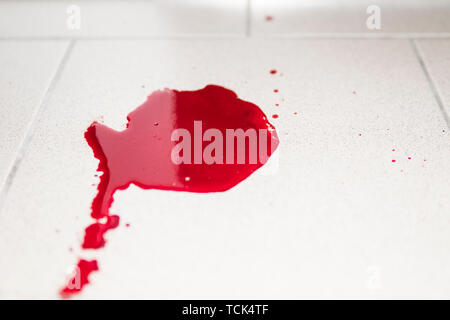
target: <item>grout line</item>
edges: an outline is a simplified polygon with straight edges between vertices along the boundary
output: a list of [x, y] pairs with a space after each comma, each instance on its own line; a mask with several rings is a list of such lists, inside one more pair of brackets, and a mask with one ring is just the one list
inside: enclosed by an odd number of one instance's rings
[[444, 104], [438, 90], [436, 85], [429, 71], [426, 66], [424, 58], [419, 49], [417, 45], [416, 40], [412, 39], [413, 40], [410, 40], [411, 45], [420, 65], [426, 77], [429, 84], [431, 90], [440, 109], [442, 115], [446, 123], [448, 131], [450, 128], [450, 119], [444, 107]]
[[292, 40], [299, 39], [322, 39], [329, 40], [352, 39], [372, 40], [389, 39], [450, 39], [450, 33], [443, 33], [439, 34], [433, 33], [313, 33], [291, 34], [278, 34], [252, 35], [251, 28], [251, 13], [247, 13], [245, 30], [245, 34], [224, 34], [214, 35], [210, 34], [196, 35], [191, 34], [189, 35], [133, 36], [0, 36], [0, 41], [34, 41], [57, 40], [64, 40], [68, 41], [73, 40], [111, 41], [158, 40], [220, 40], [241, 39], [249, 37], [259, 39], [288, 39]]
[[253, 0], [247, 0], [246, 13], [246, 37], [251, 37], [251, 1]]
[[63, 71], [76, 41], [71, 40], [68, 44], [46, 88], [38, 107], [34, 111], [26, 131], [25, 135], [20, 144], [13, 162], [13, 164], [10, 169], [4, 183], [1, 187], [0, 192], [0, 212], [5, 202], [7, 194], [10, 188], [24, 156], [27, 150], [38, 124], [39, 119], [43, 112], [46, 106]]
[[313, 33], [283, 34], [259, 34], [252, 36], [255, 38], [280, 39], [348, 39], [365, 39], [369, 40], [373, 39], [377, 40], [378, 39], [450, 39], [450, 33], [362, 33], [325, 33], [327, 32], [319, 33]]
[[221, 34], [215, 35], [211, 34], [191, 35], [171, 35], [130, 36], [59, 36], [0, 36], [0, 41], [46, 41], [67, 40], [65, 41], [74, 40], [84, 40], [107, 41], [113, 41], [118, 40], [122, 41], [147, 40], [216, 40], [239, 39], [245, 38], [246, 36], [244, 32], [237, 34]]

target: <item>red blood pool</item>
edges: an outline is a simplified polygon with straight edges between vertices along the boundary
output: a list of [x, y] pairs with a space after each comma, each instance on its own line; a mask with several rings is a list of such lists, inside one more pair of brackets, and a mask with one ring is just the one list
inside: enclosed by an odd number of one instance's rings
[[[82, 249], [98, 249], [105, 245], [105, 233], [119, 225], [119, 217], [109, 213], [115, 191], [126, 189], [131, 183], [145, 189], [154, 189], [202, 193], [226, 191], [245, 179], [262, 166], [277, 148], [279, 141], [275, 128], [269, 123], [266, 116], [255, 104], [239, 99], [234, 91], [215, 85], [209, 85], [202, 89], [195, 91], [180, 91], [167, 89], [153, 92], [143, 104], [130, 113], [127, 117], [128, 122], [125, 130], [117, 131], [97, 122], [92, 123], [85, 132], [85, 138], [99, 162], [97, 171], [102, 172], [95, 197], [91, 206], [91, 216], [95, 219], [94, 223], [86, 228]], [[231, 137], [232, 147], [228, 148], [227, 130], [241, 131], [242, 133], [255, 132], [256, 141], [252, 150], [249, 136], [242, 139]], [[172, 160], [174, 147], [183, 144], [192, 148], [179, 150], [178, 156], [187, 161], [178, 164]], [[90, 271], [97, 270], [97, 266], [87, 269], [87, 261], [79, 260], [84, 270], [91, 270], [85, 274], [85, 284]], [[176, 137], [172, 140], [175, 129], [185, 130], [189, 136]], [[79, 292], [80, 290], [67, 290], [60, 293], [64, 298], [69, 294]], [[204, 155], [208, 148], [210, 157], [209, 161]], [[218, 140], [222, 140], [223, 148], [218, 147]]]
[[271, 71], [270, 69], [270, 74], [276, 74], [277, 72], [277, 70], [276, 69], [272, 69]]
[[[92, 217], [96, 219], [109, 216], [109, 208], [112, 204], [114, 191], [121, 189], [126, 189], [131, 183], [145, 189], [153, 189], [194, 192], [215, 192], [226, 191], [246, 178], [264, 164], [259, 161], [250, 165], [248, 142], [243, 146], [246, 162], [238, 165], [236, 158], [239, 153], [237, 142], [234, 146], [234, 161], [230, 164], [221, 163], [206, 164], [202, 157], [202, 151], [210, 142], [202, 141], [202, 133], [209, 129], [217, 129], [222, 134], [225, 146], [226, 129], [258, 130], [263, 129], [267, 135], [267, 158], [273, 153], [279, 144], [275, 128], [268, 121], [264, 113], [254, 104], [239, 99], [233, 91], [214, 85], [209, 85], [199, 91], [181, 91], [166, 89], [152, 93], [144, 103], [128, 115], [127, 129], [119, 132], [99, 123], [95, 122], [86, 130], [85, 137], [96, 158], [100, 160], [98, 171], [102, 171], [97, 195], [92, 204]], [[172, 148], [182, 140], [172, 142], [171, 135], [175, 129], [186, 129], [191, 135], [191, 150], [190, 163], [175, 164], [171, 157]], [[194, 132], [194, 121], [202, 121], [201, 128], [197, 127]], [[258, 137], [258, 151], [261, 151], [262, 142]], [[223, 162], [228, 157], [224, 149]], [[196, 145], [200, 146], [200, 154], [196, 150]]]
[[91, 272], [98, 270], [98, 264], [96, 260], [89, 261], [80, 259], [78, 263], [73, 276], [69, 280], [66, 286], [60, 291], [60, 295], [64, 298], [68, 298], [72, 295], [81, 291], [84, 286], [89, 283], [89, 276]]

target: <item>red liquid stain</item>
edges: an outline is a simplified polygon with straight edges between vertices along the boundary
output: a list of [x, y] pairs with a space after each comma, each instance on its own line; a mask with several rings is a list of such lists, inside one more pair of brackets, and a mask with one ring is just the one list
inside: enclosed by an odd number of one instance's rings
[[274, 89], [274, 92], [277, 93], [280, 91], [278, 89]]
[[393, 163], [397, 162], [395, 161], [397, 160], [392, 160]]
[[[146, 101], [127, 116], [128, 123], [126, 129], [119, 132], [97, 122], [92, 123], [85, 133], [85, 138], [99, 162], [97, 171], [102, 172], [96, 195], [91, 206], [91, 215], [96, 222], [86, 228], [82, 249], [98, 249], [105, 245], [105, 233], [119, 225], [119, 217], [109, 213], [115, 191], [126, 189], [131, 183], [145, 189], [153, 189], [205, 193], [226, 191], [245, 179], [262, 166], [276, 149], [279, 142], [275, 128], [269, 123], [266, 116], [255, 104], [239, 99], [233, 91], [214, 85], [209, 85], [202, 89], [195, 91], [160, 90], [151, 94]], [[254, 129], [258, 133], [262, 128], [266, 135], [266, 141], [258, 139], [257, 147], [258, 161], [250, 163], [249, 139], [242, 145], [235, 140], [234, 149], [234, 161], [227, 164], [226, 129], [243, 130]], [[201, 154], [217, 139], [202, 141], [203, 133], [209, 129], [214, 129], [223, 135], [223, 163], [206, 164]], [[172, 134], [175, 129], [186, 129], [190, 134], [191, 155], [185, 157], [190, 159], [190, 163], [175, 164], [171, 157], [174, 146], [182, 140], [172, 141]], [[245, 154], [245, 163], [236, 161], [239, 154]], [[201, 126], [195, 126], [193, 121], [202, 121]], [[79, 289], [62, 294], [63, 298]], [[265, 160], [261, 160], [261, 152], [266, 153]]]
[[119, 225], [119, 217], [116, 215], [110, 215], [102, 219], [106, 220], [105, 222], [101, 222], [100, 220], [86, 228], [85, 231], [84, 241], [82, 245], [83, 249], [101, 248], [105, 245], [104, 234], [109, 230], [115, 228]]
[[89, 283], [89, 276], [91, 272], [98, 270], [98, 265], [96, 260], [89, 261], [80, 259], [75, 270], [75, 274], [70, 278], [66, 286], [60, 291], [60, 295], [64, 298], [68, 298], [72, 295], [81, 291], [84, 286]]
[[280, 116], [278, 114], [274, 114], [273, 113], [272, 118], [276, 119]]
[[274, 18], [272, 17], [274, 16], [268, 15], [266, 17], [265, 15], [265, 20], [269, 22], [269, 21], [273, 21]]
[[276, 69], [272, 69], [271, 71], [270, 69], [270, 74], [274, 75], [275, 73], [276, 75], [277, 71]]
[[[278, 145], [278, 139], [275, 128], [268, 122], [266, 116], [256, 105], [239, 99], [233, 91], [218, 86], [210, 85], [198, 91], [184, 91], [168, 90], [157, 91], [148, 97], [147, 101], [128, 115], [127, 129], [119, 132], [95, 122], [88, 128], [85, 134], [86, 140], [93, 150], [95, 157], [100, 160], [98, 171], [102, 171], [97, 195], [93, 201], [91, 214], [93, 218], [98, 219], [109, 216], [109, 209], [113, 200], [113, 195], [116, 190], [126, 189], [131, 183], [145, 189], [153, 189], [196, 192], [215, 192], [226, 191], [248, 177], [252, 173], [262, 166], [262, 163], [228, 164], [205, 164], [203, 160], [195, 164], [176, 164], [172, 162], [171, 151], [178, 141], [171, 141], [171, 135], [174, 130], [180, 128], [187, 129], [193, 138], [192, 150], [198, 142], [202, 151], [209, 142], [201, 142], [202, 133], [209, 129], [218, 129], [224, 138], [226, 129], [266, 129], [268, 157], [273, 153]], [[195, 137], [194, 121], [203, 121], [199, 140]], [[197, 156], [194, 149], [190, 158], [192, 163], [196, 162]], [[245, 148], [247, 160], [249, 148]], [[107, 226], [114, 227], [115, 223], [107, 224]], [[235, 160], [238, 152], [234, 152]], [[227, 158], [224, 151], [223, 159]]]

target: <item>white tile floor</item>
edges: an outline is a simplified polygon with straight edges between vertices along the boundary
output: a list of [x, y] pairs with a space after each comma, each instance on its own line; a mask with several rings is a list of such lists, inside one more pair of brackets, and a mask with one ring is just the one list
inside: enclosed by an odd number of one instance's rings
[[[2, 115], [0, 173], [3, 199], [0, 216], [0, 298], [57, 298], [57, 291], [64, 282], [66, 271], [79, 255], [98, 258], [101, 271], [91, 275], [92, 284], [78, 298], [450, 298], [450, 197], [450, 134], [444, 111], [450, 112], [448, 40], [378, 39], [346, 39], [335, 34], [332, 39], [322, 39], [322, 29], [305, 29], [311, 39], [277, 36], [295, 24], [285, 23], [282, 9], [262, 11], [260, 1], [237, 1], [230, 8], [238, 13], [217, 12], [217, 17], [206, 15], [205, 19], [215, 21], [209, 29], [188, 17], [168, 26], [166, 19], [154, 20], [137, 32], [136, 25], [111, 29], [96, 25], [76, 39], [53, 24], [20, 26], [11, 22], [0, 27], [0, 109]], [[91, 121], [103, 116], [106, 125], [119, 129], [124, 125], [126, 114], [140, 104], [150, 92], [158, 88], [197, 89], [211, 82], [235, 90], [239, 96], [260, 106], [266, 114], [278, 113], [281, 117], [273, 121], [281, 137], [278, 171], [272, 175], [255, 175], [228, 192], [211, 195], [142, 190], [134, 186], [117, 194], [112, 210], [132, 225], [109, 232], [107, 248], [90, 254], [78, 250], [86, 226], [90, 223], [89, 208], [94, 193], [96, 161], [82, 134]], [[157, 3], [137, 2], [137, 7], [127, 3], [128, 12], [148, 10], [150, 16], [159, 16]], [[406, 29], [388, 29], [396, 38], [412, 37], [419, 31]], [[30, 7], [5, 1], [0, 4], [12, 14]], [[448, 33], [446, 25], [433, 23], [424, 33]], [[32, 40], [32, 38], [68, 37], [68, 41]], [[284, 75], [270, 76], [269, 69], [276, 68]], [[101, 8], [102, 1], [82, 5]], [[274, 21], [264, 21], [264, 14], [273, 14]], [[61, 4], [45, 2], [50, 9]]]
[[[149, 1], [135, 0], [129, 1], [109, 0], [39, 1], [30, 0], [18, 1], [0, 1], [0, 37], [82, 37], [138, 37], [155, 36], [159, 37], [176, 36], [209, 36], [239, 36], [245, 33], [246, 19], [246, 0], [214, 0], [214, 2], [207, 0], [163, 0]], [[76, 25], [78, 12], [81, 18], [79, 28]]]
[[23, 142], [32, 120], [43, 103], [44, 97], [55, 75], [61, 59], [69, 41], [0, 41], [0, 68], [1, 72], [0, 81], [0, 112], [1, 122], [0, 131], [1, 141], [0, 166], [0, 185], [4, 184], [9, 171], [13, 170], [14, 161], [17, 156], [18, 148]]
[[418, 50], [423, 60], [430, 75], [430, 80], [436, 90], [437, 99], [442, 101], [441, 102], [446, 114], [450, 114], [450, 44], [450, 40], [440, 40], [435, 39], [431, 40], [422, 40], [418, 41]]
[[[431, 37], [448, 36], [450, 32], [450, 8], [448, 0], [430, 0], [426, 1], [418, 0], [359, 0], [355, 1], [341, 0], [318, 0], [314, 1], [302, 0], [252, 0], [252, 34], [266, 36], [270, 35], [287, 36], [321, 37], [326, 36], [359, 36], [363, 35], [367, 37], [381, 36], [388, 37], [421, 37], [426, 36]], [[369, 15], [366, 10], [371, 4], [379, 7], [381, 11], [381, 30], [367, 30], [366, 21]], [[267, 16], [274, 18], [269, 22], [265, 20]]]

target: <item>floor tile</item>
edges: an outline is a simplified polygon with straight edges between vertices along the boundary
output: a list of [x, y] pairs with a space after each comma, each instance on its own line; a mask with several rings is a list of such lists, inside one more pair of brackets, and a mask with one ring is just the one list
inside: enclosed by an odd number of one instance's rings
[[[359, 1], [338, 1], [326, 0], [308, 1], [286, 0], [252, 0], [251, 33], [255, 35], [318, 36], [312, 34], [317, 33], [324, 35], [355, 35], [382, 36], [394, 33], [405, 34], [417, 34], [417, 35], [450, 33], [450, 6], [447, 0], [433, 0], [424, 2], [419, 0], [414, 1], [404, 0], [398, 1], [380, 0], [375, 2], [367, 0]], [[369, 16], [373, 16], [374, 12], [371, 7], [367, 13], [368, 7], [375, 5], [380, 9], [381, 24], [379, 29], [369, 29], [366, 22]]]
[[222, 0], [213, 2], [205, 0], [191, 0], [187, 1], [175, 0], [141, 1], [137, 0], [127, 1], [82, 0], [68, 1], [0, 1], [0, 37], [117, 37], [178, 36], [203, 35], [208, 36], [243, 36], [245, 32], [246, 0]]
[[4, 186], [7, 175], [12, 166], [19, 147], [34, 115], [57, 68], [61, 58], [67, 46], [67, 41], [46, 41], [42, 42], [24, 41], [0, 41], [0, 117], [1, 121], [0, 132], [0, 188]]
[[417, 41], [418, 50], [424, 60], [425, 65], [435, 86], [438, 95], [442, 102], [443, 106], [448, 116], [450, 112], [450, 40], [442, 40], [435, 39], [431, 40], [421, 40]]
[[[44, 113], [0, 215], [0, 297], [27, 297], [54, 298], [65, 277], [67, 268], [80, 256], [98, 258], [101, 271], [91, 275], [92, 283], [79, 298], [327, 298], [450, 297], [450, 226], [448, 222], [450, 182], [449, 137], [444, 120], [409, 40], [257, 40], [231, 39], [224, 40], [81, 41], [77, 43]], [[127, 114], [141, 103], [151, 91], [165, 87], [183, 90], [199, 89], [209, 83], [218, 84], [234, 90], [243, 99], [257, 103], [268, 116], [277, 113], [280, 118], [272, 120], [281, 138], [278, 172], [271, 175], [255, 174], [228, 192], [213, 194], [193, 194], [139, 189], [135, 186], [116, 194], [112, 212], [120, 214], [122, 225], [109, 233], [107, 247], [97, 252], [79, 252], [83, 230], [90, 222], [89, 207], [95, 192], [97, 162], [83, 137], [84, 130], [96, 119], [116, 129], [124, 128]]]

